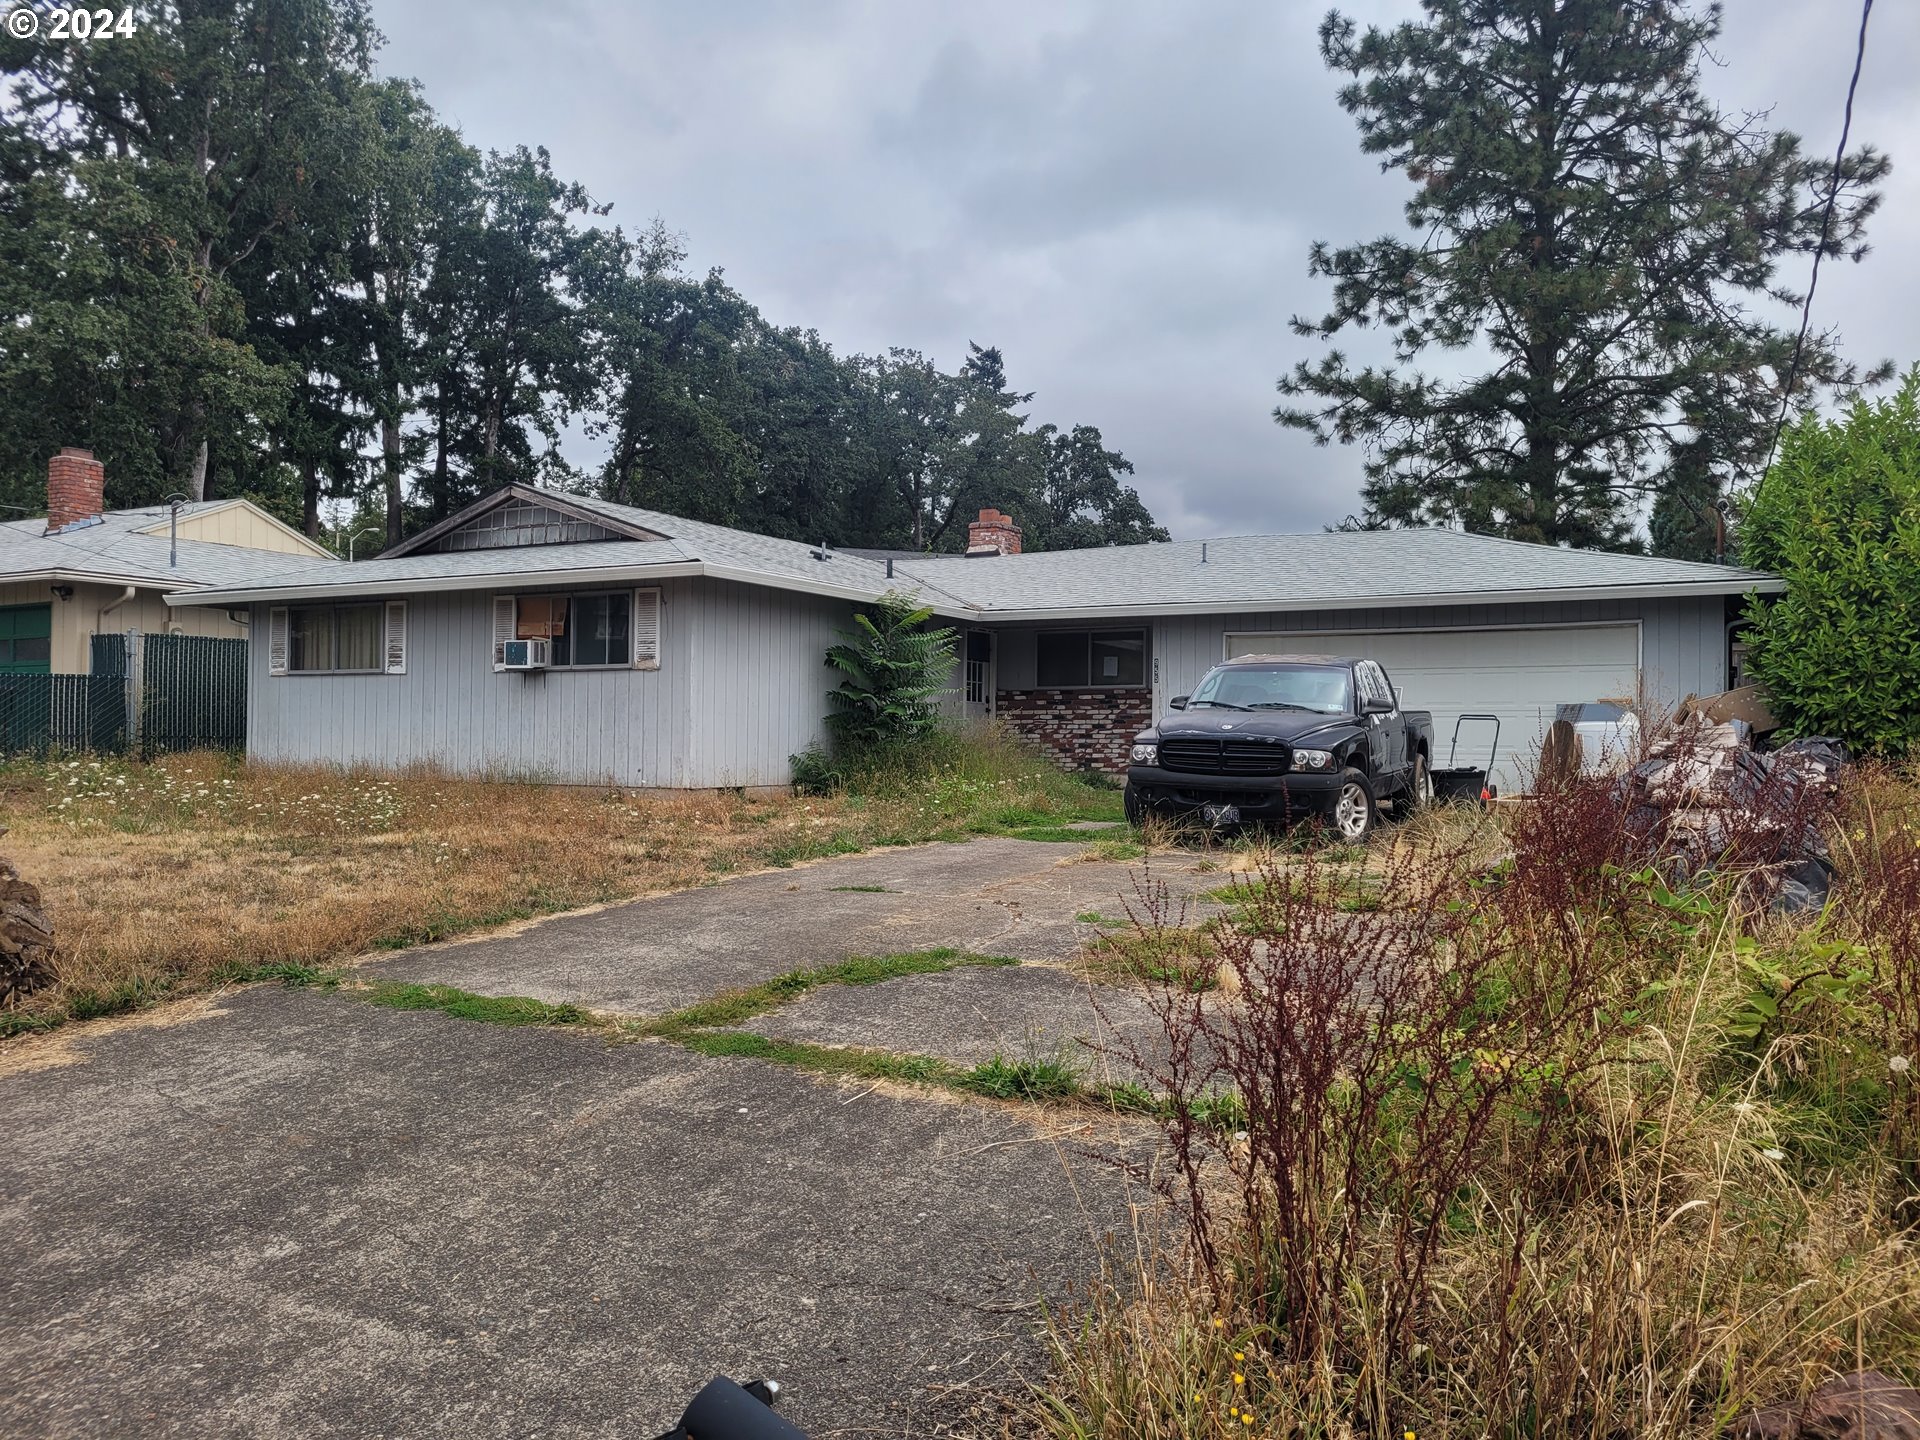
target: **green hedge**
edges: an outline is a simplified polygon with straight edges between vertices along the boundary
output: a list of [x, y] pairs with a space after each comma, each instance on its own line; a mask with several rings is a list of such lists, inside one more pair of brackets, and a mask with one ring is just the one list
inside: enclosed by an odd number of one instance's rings
[[1903, 755], [1920, 739], [1920, 366], [1914, 367], [1895, 396], [1878, 402], [1857, 401], [1837, 420], [1811, 416], [1788, 428], [1779, 457], [1749, 509], [1740, 539], [1745, 562], [1781, 574], [1788, 582], [1788, 593], [1771, 603], [1755, 598], [1748, 611], [1752, 671], [1767, 691], [1776, 714], [1791, 733], [1833, 735], [1868, 753]]

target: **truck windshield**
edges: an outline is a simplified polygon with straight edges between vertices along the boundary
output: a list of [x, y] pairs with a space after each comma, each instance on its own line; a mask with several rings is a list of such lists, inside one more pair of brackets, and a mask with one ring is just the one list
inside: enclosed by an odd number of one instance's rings
[[1332, 714], [1351, 713], [1351, 673], [1346, 667], [1299, 665], [1237, 665], [1210, 670], [1188, 700], [1189, 707], [1217, 706], [1248, 709], [1297, 709]]

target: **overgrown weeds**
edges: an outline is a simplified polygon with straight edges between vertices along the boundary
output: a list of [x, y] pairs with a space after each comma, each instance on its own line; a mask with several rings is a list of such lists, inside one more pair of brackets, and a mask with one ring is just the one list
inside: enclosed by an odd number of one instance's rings
[[497, 997], [476, 994], [448, 986], [391, 982], [375, 985], [362, 996], [370, 1003], [392, 1009], [415, 1011], [434, 1010], [467, 1021], [508, 1026], [576, 1026], [590, 1023], [590, 1014], [572, 1004], [554, 1004], [527, 997]]
[[756, 985], [733, 990], [670, 1013], [636, 1027], [639, 1033], [678, 1039], [696, 1031], [739, 1025], [749, 1019], [791, 1003], [814, 989], [832, 985], [866, 986], [909, 975], [944, 973], [957, 968], [1014, 966], [1020, 962], [1010, 957], [977, 954], [946, 947], [882, 956], [853, 956], [831, 965], [789, 972]]
[[1837, 905], [1844, 935], [1854, 946], [1851, 958], [1871, 981], [1870, 1010], [1885, 1058], [1886, 1109], [1890, 1154], [1909, 1184], [1909, 1217], [1920, 1221], [1913, 1197], [1920, 1197], [1920, 779], [1912, 771], [1873, 765], [1862, 770], [1841, 843], [1852, 883], [1842, 890]]
[[1108, 980], [1153, 982], [1196, 993], [1218, 988], [1219, 970], [1216, 921], [1190, 923], [1191, 903], [1184, 898], [1173, 900], [1164, 881], [1154, 876], [1149, 864], [1132, 877], [1133, 895], [1122, 899], [1126, 920], [1117, 922], [1095, 917], [1105, 931], [1082, 948], [1082, 962], [1095, 977]]
[[884, 956], [855, 956], [831, 965], [788, 973], [758, 985], [731, 991], [627, 1029], [632, 1034], [667, 1040], [706, 1056], [759, 1059], [817, 1073], [947, 1087], [992, 1099], [1038, 1102], [1100, 1101], [1102, 1096], [1082, 1085], [1079, 1069], [1062, 1058], [1013, 1058], [997, 1055], [969, 1069], [935, 1057], [861, 1047], [820, 1045], [757, 1034], [737, 1027], [826, 985], [875, 985], [906, 976], [942, 973], [960, 968], [1016, 966], [1016, 959], [943, 948]]
[[1079, 1073], [1072, 1065], [1057, 1059], [1010, 1059], [996, 1055], [957, 1078], [956, 1086], [990, 1098], [1037, 1101], [1061, 1099], [1076, 1096], [1082, 1091]]
[[938, 1058], [859, 1047], [826, 1046], [764, 1036], [746, 1031], [723, 1030], [690, 1032], [673, 1037], [683, 1047], [708, 1057], [754, 1059], [820, 1074], [910, 1084], [949, 1085], [960, 1072], [954, 1066]]
[[1920, 1286], [1909, 1207], [1915, 1193], [1911, 1067], [1920, 888], [1910, 780], [1871, 773], [1854, 800], [1837, 906], [1814, 927], [1756, 911], [1750, 879], [1777, 847], [1730, 834], [1713, 864], [1682, 879], [1661, 828], [1624, 811], [1609, 780], [1578, 777], [1548, 788], [1506, 825], [1510, 853], [1496, 860], [1479, 822], [1412, 825], [1376, 858], [1365, 906], [1323, 855], [1263, 853], [1233, 895], [1240, 922], [1215, 934], [1225, 994], [1203, 997], [1176, 975], [1151, 990], [1164, 1034], [1130, 1058], [1152, 1078], [1135, 1108], [1165, 1118], [1182, 1240], [1134, 1269], [1113, 1271], [1056, 1324], [1057, 1379], [1036, 1413], [1048, 1434], [1120, 1440], [1232, 1435], [1711, 1436], [1756, 1402], [1793, 1399], [1833, 1372], [1870, 1364], [1914, 1377]]
[[874, 746], [820, 765], [816, 777], [823, 796], [846, 803], [884, 835], [897, 826], [918, 838], [963, 839], [975, 834], [1009, 834], [1024, 838], [1096, 843], [1099, 833], [1066, 830], [1074, 821], [1122, 821], [1121, 793], [1103, 776], [1064, 773], [1008, 732], [990, 725], [939, 732], [914, 742]]
[[1085, 965], [1095, 977], [1110, 980], [1133, 980], [1175, 985], [1196, 992], [1216, 989], [1220, 983], [1214, 925], [1186, 926], [1153, 921], [1129, 930], [1106, 933], [1092, 940], [1083, 951]]

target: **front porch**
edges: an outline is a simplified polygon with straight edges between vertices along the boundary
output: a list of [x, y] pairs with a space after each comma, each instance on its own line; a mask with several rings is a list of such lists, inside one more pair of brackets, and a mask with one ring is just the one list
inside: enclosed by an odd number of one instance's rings
[[1119, 622], [1106, 627], [1006, 626], [967, 629], [963, 635], [965, 713], [974, 718], [993, 718], [1034, 745], [1064, 769], [1123, 775], [1133, 735], [1150, 724], [1155, 714], [1150, 625]]

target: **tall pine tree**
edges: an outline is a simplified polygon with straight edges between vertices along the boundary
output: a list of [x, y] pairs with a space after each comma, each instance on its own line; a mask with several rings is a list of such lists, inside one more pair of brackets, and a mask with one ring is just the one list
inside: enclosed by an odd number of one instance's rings
[[[1333, 308], [1320, 320], [1295, 319], [1296, 334], [1322, 339], [1373, 326], [1392, 337], [1392, 363], [1360, 365], [1338, 349], [1282, 378], [1277, 421], [1329, 440], [1366, 446], [1365, 523], [1439, 524], [1552, 544], [1635, 549], [1638, 516], [1650, 497], [1662, 497], [1658, 542], [1698, 554], [1723, 486], [1762, 463], [1795, 337], [1775, 323], [1796, 300], [1777, 274], [1780, 262], [1814, 252], [1857, 258], [1888, 162], [1867, 147], [1846, 156], [1832, 226], [1821, 240], [1831, 161], [1803, 155], [1798, 138], [1722, 112], [1701, 90], [1699, 67], [1719, 29], [1720, 11], [1661, 0], [1423, 0], [1424, 19], [1363, 32], [1336, 12], [1320, 29], [1325, 63], [1351, 77], [1338, 99], [1357, 122], [1363, 148], [1416, 187], [1404, 210], [1412, 237], [1311, 250], [1310, 273], [1333, 280]], [[1826, 335], [1810, 336], [1796, 391], [1854, 385], [1860, 378]]]

